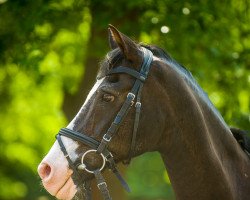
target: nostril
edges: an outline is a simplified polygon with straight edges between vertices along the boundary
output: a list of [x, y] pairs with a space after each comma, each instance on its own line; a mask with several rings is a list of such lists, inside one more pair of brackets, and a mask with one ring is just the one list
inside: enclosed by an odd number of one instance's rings
[[49, 176], [51, 171], [51, 167], [48, 165], [46, 165], [44, 170], [44, 174], [46, 175], [47, 178]]
[[46, 163], [41, 163], [38, 168], [38, 173], [42, 180], [47, 179], [50, 175], [52, 170], [51, 169], [50, 165]]

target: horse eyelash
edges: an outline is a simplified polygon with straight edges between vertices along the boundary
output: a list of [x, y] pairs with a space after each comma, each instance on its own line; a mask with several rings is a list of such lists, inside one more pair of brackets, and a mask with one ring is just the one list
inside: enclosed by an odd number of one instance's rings
[[113, 65], [108, 56], [107, 61], [110, 67], [109, 68], [109, 69], [113, 68]]

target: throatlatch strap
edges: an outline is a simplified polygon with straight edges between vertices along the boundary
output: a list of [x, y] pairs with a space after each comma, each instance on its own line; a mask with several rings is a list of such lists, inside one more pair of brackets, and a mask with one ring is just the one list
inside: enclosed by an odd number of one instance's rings
[[126, 191], [130, 193], [131, 191], [131, 190], [128, 184], [127, 183], [121, 175], [120, 173], [117, 169], [116, 167], [115, 170], [111, 171], [116, 175], [116, 177], [120, 182], [122, 186]]
[[95, 170], [94, 173], [95, 177], [97, 181], [97, 184], [98, 188], [101, 192], [105, 200], [112, 200], [112, 198], [110, 196], [109, 191], [107, 187], [107, 185], [104, 178], [99, 170]]
[[113, 157], [111, 157], [107, 158], [107, 160], [108, 168], [115, 174], [117, 178], [120, 182], [122, 186], [127, 192], [131, 192], [131, 190], [128, 185], [124, 179], [121, 175], [117, 168], [115, 163]]
[[137, 101], [135, 105], [136, 110], [135, 117], [134, 125], [133, 130], [131, 144], [129, 154], [128, 160], [123, 163], [128, 164], [129, 164], [133, 156], [133, 152], [135, 151], [135, 145], [138, 127], [139, 125], [139, 121], [141, 109], [141, 103], [140, 99], [141, 97], [141, 93], [143, 85], [141, 85], [138, 92], [137, 97]]

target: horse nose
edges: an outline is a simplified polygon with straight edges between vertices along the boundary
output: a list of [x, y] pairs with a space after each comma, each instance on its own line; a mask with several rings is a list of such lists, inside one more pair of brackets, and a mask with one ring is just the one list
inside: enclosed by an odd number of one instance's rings
[[40, 177], [43, 181], [49, 181], [52, 177], [53, 171], [53, 167], [49, 164], [45, 162], [41, 162], [43, 163], [40, 163], [37, 170]]

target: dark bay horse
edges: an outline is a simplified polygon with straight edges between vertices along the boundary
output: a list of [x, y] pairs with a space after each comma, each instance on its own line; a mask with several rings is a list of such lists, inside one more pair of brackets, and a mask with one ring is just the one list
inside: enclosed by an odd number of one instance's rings
[[[50, 151], [38, 167], [38, 171], [44, 186], [50, 193], [60, 199], [90, 199], [88, 183], [91, 179], [96, 178], [98, 186], [103, 195], [104, 199], [111, 199], [108, 192], [106, 183], [101, 174], [102, 168], [110, 168], [117, 176], [124, 187], [128, 190], [127, 186], [115, 167], [115, 162], [128, 161], [132, 158], [147, 152], [158, 151], [163, 159], [177, 199], [182, 200], [245, 200], [250, 199], [250, 161], [247, 148], [247, 143], [239, 130], [235, 129], [230, 129], [216, 109], [188, 71], [180, 65], [161, 49], [157, 47], [137, 44], [129, 38], [110, 25], [109, 30], [109, 40], [112, 51], [107, 54], [100, 67], [96, 82], [79, 112], [67, 127], [60, 130], [56, 141]], [[241, 141], [240, 146], [236, 139]]]

